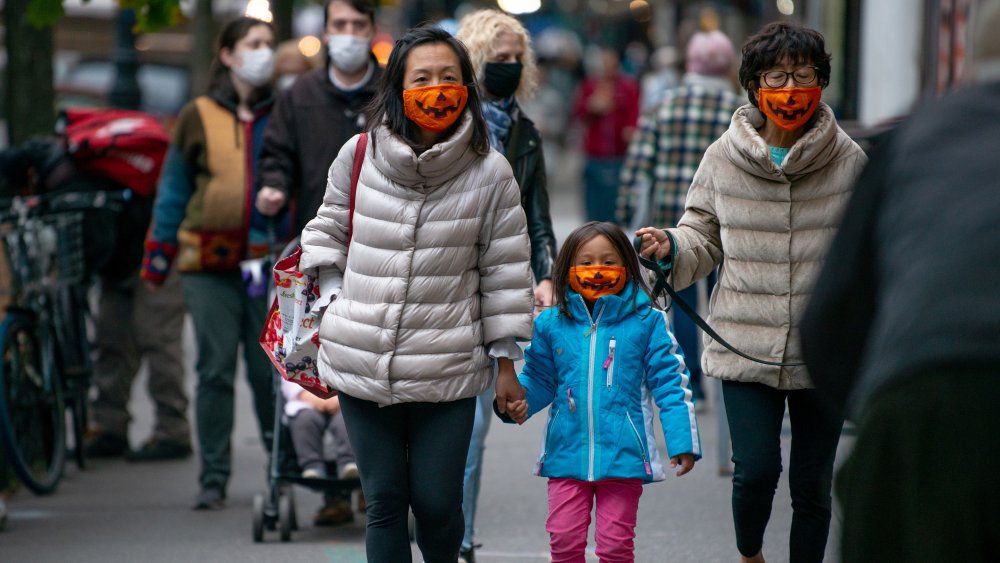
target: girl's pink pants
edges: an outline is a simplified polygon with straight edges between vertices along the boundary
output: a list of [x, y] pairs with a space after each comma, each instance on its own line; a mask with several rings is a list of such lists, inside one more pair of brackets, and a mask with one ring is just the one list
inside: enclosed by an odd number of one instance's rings
[[548, 483], [549, 515], [546, 522], [546, 530], [550, 535], [551, 559], [553, 563], [585, 563], [585, 552], [593, 504], [596, 497], [596, 553], [602, 563], [630, 563], [634, 561], [634, 541], [638, 504], [642, 489], [642, 481], [638, 479], [608, 479], [592, 482], [563, 478], [551, 478]]

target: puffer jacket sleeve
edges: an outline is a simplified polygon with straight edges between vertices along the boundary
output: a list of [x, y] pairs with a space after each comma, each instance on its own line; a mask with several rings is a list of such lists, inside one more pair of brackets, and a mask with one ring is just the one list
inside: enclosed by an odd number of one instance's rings
[[654, 311], [650, 312], [652, 326], [644, 359], [647, 371], [647, 380], [653, 399], [659, 408], [669, 458], [688, 452], [700, 460], [701, 454], [700, 437], [689, 385], [689, 373], [684, 360], [683, 354], [668, 327], [665, 311]]
[[506, 338], [530, 339], [532, 334], [532, 321], [533, 303], [530, 261], [530, 244], [527, 232], [525, 215], [520, 202], [520, 191], [513, 177], [509, 174], [500, 180], [491, 191], [491, 195], [480, 235], [480, 255], [479, 260], [481, 307], [484, 342], [488, 345]]
[[552, 354], [548, 336], [543, 324], [548, 313], [538, 316], [535, 322], [535, 332], [530, 345], [525, 349], [525, 362], [521, 372], [518, 377], [520, 384], [524, 387], [529, 408], [528, 417], [542, 410], [553, 402], [557, 385], [556, 377], [557, 371]]
[[300, 271], [322, 278], [325, 272], [332, 267], [341, 272], [345, 271], [347, 256], [347, 227], [349, 218], [350, 190], [350, 177], [358, 135], [344, 144], [329, 170], [327, 186], [323, 202], [314, 218], [303, 229], [300, 241], [302, 252], [300, 260]]
[[671, 278], [674, 289], [680, 290], [709, 275], [715, 267], [721, 263], [723, 256], [720, 225], [715, 206], [715, 190], [700, 178], [704, 169], [699, 169], [688, 192], [685, 211], [676, 228], [665, 230], [671, 239], [673, 260]]

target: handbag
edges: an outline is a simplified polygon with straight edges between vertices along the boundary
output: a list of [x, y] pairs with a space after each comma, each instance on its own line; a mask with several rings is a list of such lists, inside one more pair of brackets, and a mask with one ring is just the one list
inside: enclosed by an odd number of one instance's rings
[[[275, 368], [284, 379], [294, 382], [318, 397], [325, 399], [335, 396], [338, 392], [321, 381], [318, 370], [319, 332], [322, 309], [314, 307], [320, 296], [319, 279], [300, 271], [299, 266], [302, 251], [299, 246], [291, 255], [276, 262], [273, 273], [276, 289], [276, 295], [265, 321], [259, 342]], [[357, 184], [366, 151], [368, 136], [367, 132], [360, 134], [355, 152], [351, 175], [347, 232], [347, 245], [349, 249], [352, 236]]]

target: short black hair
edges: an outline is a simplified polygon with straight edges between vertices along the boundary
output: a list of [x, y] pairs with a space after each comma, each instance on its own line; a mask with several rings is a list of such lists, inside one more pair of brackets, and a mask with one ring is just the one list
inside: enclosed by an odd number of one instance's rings
[[368, 17], [373, 25], [375, 24], [375, 3], [371, 0], [324, 0], [323, 7], [324, 29], [326, 28], [329, 18], [329, 8], [332, 3], [336, 1], [342, 2], [348, 5], [358, 12]]
[[749, 38], [742, 48], [742, 58], [739, 74], [740, 85], [746, 90], [750, 103], [756, 107], [758, 103], [753, 91], [755, 86], [759, 86], [758, 81], [761, 73], [773, 67], [785, 58], [796, 63], [811, 63], [816, 67], [819, 85], [824, 88], [829, 84], [831, 71], [831, 54], [825, 51], [824, 37], [817, 31], [791, 22], [780, 21], [767, 24], [757, 33]]
[[[473, 122], [471, 147], [477, 154], [484, 155], [489, 153], [490, 147], [486, 124], [483, 117], [475, 74], [470, 57], [463, 44], [446, 31], [431, 25], [424, 25], [409, 31], [395, 43], [374, 97], [366, 110], [368, 131], [381, 126], [384, 120], [392, 133], [416, 147], [418, 138], [415, 124], [406, 116], [403, 101], [403, 84], [407, 58], [413, 48], [424, 44], [446, 44], [455, 52], [460, 64], [462, 80], [468, 91], [468, 100], [464, 111], [470, 114]], [[461, 116], [447, 133], [444, 138], [450, 137], [460, 124]], [[371, 136], [373, 144], [376, 137]]]

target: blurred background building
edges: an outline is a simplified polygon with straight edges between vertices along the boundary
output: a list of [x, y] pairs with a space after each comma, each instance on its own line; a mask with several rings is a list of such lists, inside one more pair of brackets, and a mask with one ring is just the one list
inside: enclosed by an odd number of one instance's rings
[[[649, 55], [663, 45], [675, 46], [680, 54], [690, 34], [700, 28], [721, 28], [737, 46], [764, 23], [784, 17], [821, 30], [833, 55], [833, 81], [824, 96], [850, 132], [859, 135], [904, 116], [921, 98], [946, 92], [960, 82], [969, 40], [966, 31], [979, 3], [989, 0], [379, 0], [378, 55], [386, 58], [393, 39], [408, 27], [427, 21], [453, 25], [465, 12], [484, 7], [498, 7], [519, 15], [531, 32], [550, 93], [567, 96], [586, 69], [588, 55], [596, 45], [612, 45], [623, 55], [623, 69], [640, 76], [649, 68]], [[295, 38], [306, 56], [318, 56], [323, 18], [319, 0], [184, 0], [181, 5], [184, 18], [174, 27], [134, 37], [141, 108], [168, 119], [203, 85], [211, 52], [211, 39], [221, 22], [248, 11], [273, 17], [282, 39]], [[57, 106], [77, 104], [106, 105], [118, 71], [116, 29], [118, 6], [116, 0], [64, 0], [65, 14], [53, 28], [52, 78]], [[6, 39], [0, 53], [0, 80], [7, 82], [8, 49], [19, 49], [6, 41], [9, 13], [13, 4], [25, 5], [29, 0], [0, 0], [5, 15], [0, 32]], [[3, 84], [0, 122], [7, 117], [11, 84]], [[0, 148], [10, 141], [0, 129]], [[548, 128], [564, 126], [555, 118]]]

